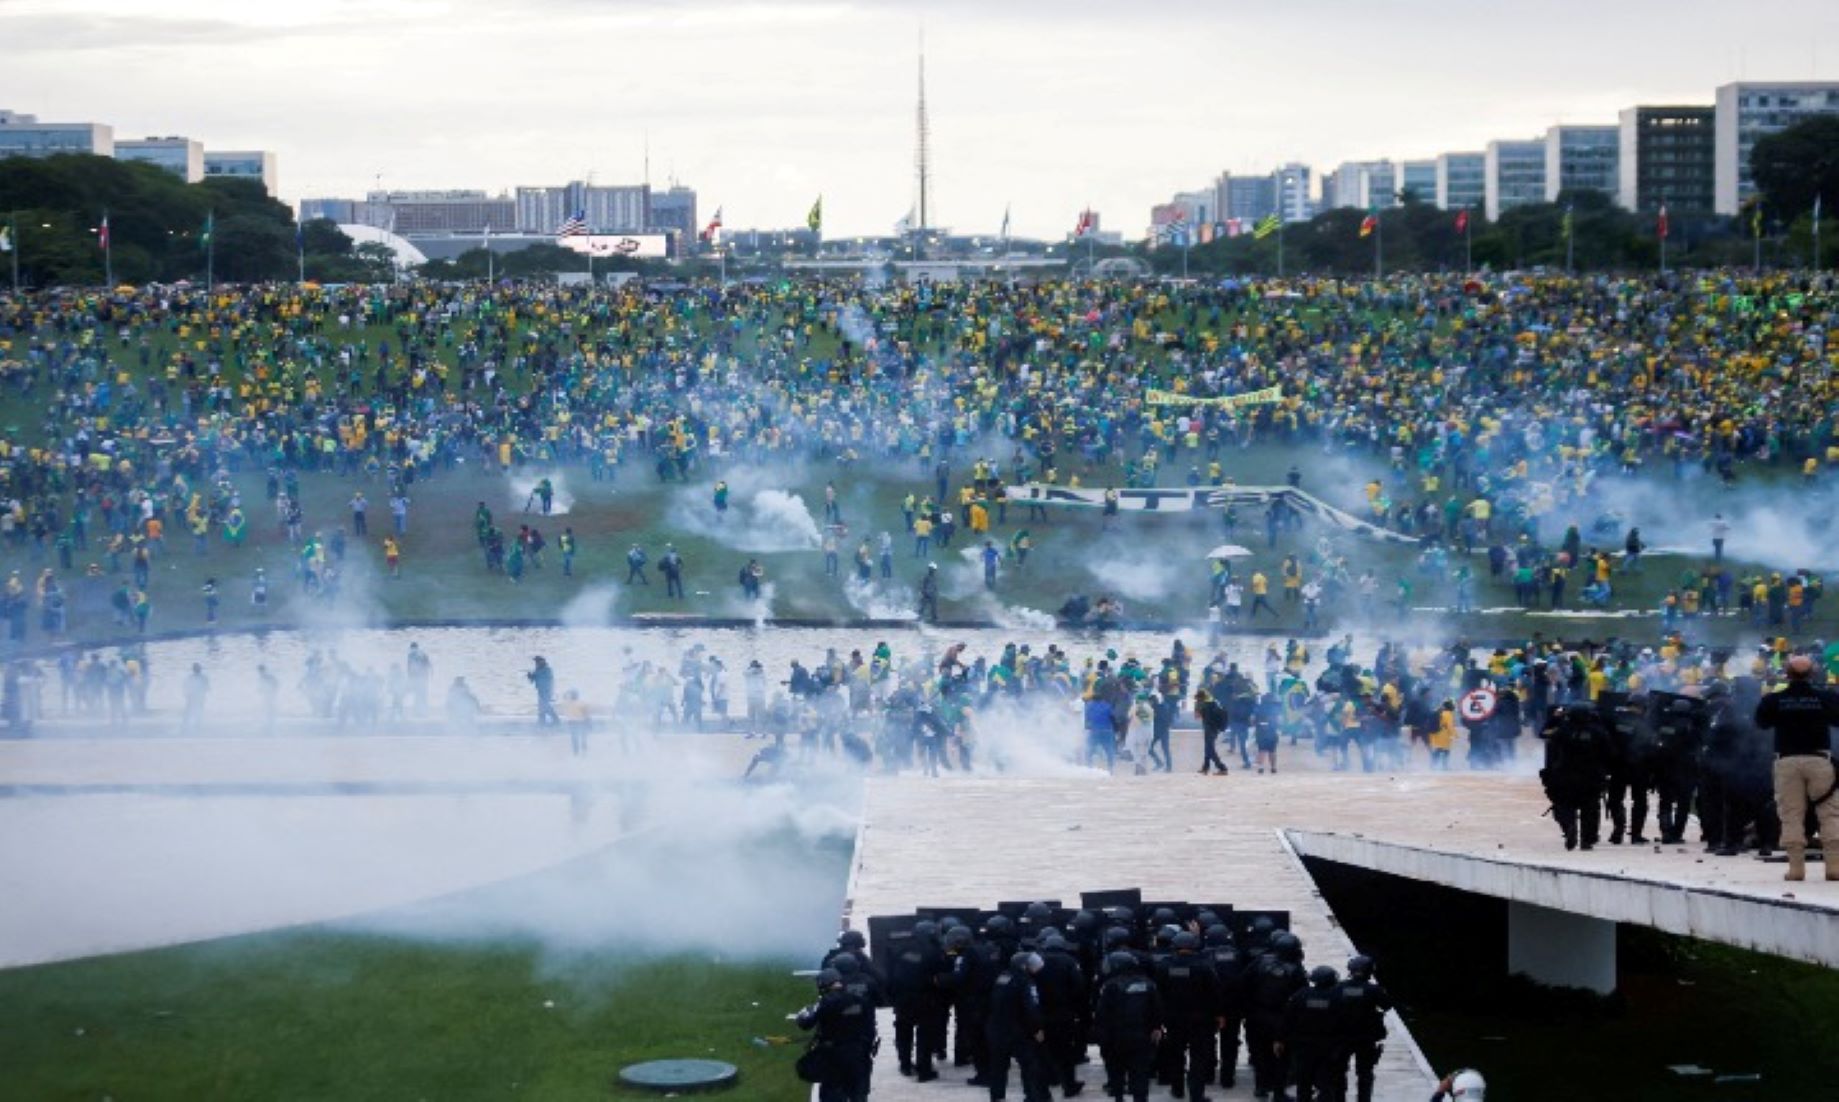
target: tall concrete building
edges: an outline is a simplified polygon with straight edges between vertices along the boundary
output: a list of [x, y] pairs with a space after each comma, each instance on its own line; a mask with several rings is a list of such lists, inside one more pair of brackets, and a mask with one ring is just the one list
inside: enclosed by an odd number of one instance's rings
[[270, 196], [275, 196], [278, 191], [275, 154], [268, 151], [220, 151], [205, 150], [203, 168], [205, 178], [230, 178], [253, 179], [261, 183]]
[[1452, 152], [1439, 155], [1436, 160], [1435, 204], [1445, 210], [1478, 209], [1483, 205], [1486, 193], [1486, 154], [1482, 152]]
[[1253, 223], [1275, 212], [1277, 205], [1276, 177], [1272, 175], [1246, 176], [1228, 176], [1222, 177], [1220, 207], [1222, 220], [1236, 219], [1244, 223]]
[[567, 219], [580, 213], [593, 233], [642, 233], [651, 225], [651, 190], [649, 185], [599, 186], [578, 180], [559, 187], [521, 187], [516, 190], [515, 205], [516, 226], [521, 233], [551, 234]]
[[1489, 221], [1497, 221], [1501, 214], [1517, 207], [1542, 202], [1545, 198], [1545, 142], [1539, 138], [1525, 141], [1501, 140], [1490, 142], [1485, 153], [1484, 212]]
[[1309, 220], [1315, 213], [1315, 205], [1312, 199], [1312, 170], [1308, 165], [1292, 162], [1279, 167], [1272, 174], [1276, 212], [1284, 222], [1299, 222]]
[[1595, 191], [1613, 197], [1619, 188], [1619, 163], [1620, 131], [1619, 126], [1552, 126], [1545, 134], [1545, 201], [1554, 203], [1563, 192]]
[[675, 232], [681, 235], [680, 241], [693, 242], [702, 229], [698, 216], [697, 194], [694, 189], [672, 183], [668, 189], [650, 194], [650, 216], [648, 228], [655, 231]]
[[1390, 160], [1363, 162], [1345, 162], [1323, 180], [1323, 208], [1383, 209], [1397, 205], [1398, 167]]
[[341, 224], [351, 224], [359, 221], [358, 213], [359, 201], [339, 198], [312, 198], [301, 200], [297, 218], [301, 222], [320, 220], [329, 220]]
[[185, 137], [171, 136], [129, 140], [118, 140], [115, 144], [114, 156], [116, 160], [145, 162], [167, 170], [187, 183], [195, 183], [204, 179], [204, 153], [202, 143]]
[[1756, 141], [1814, 115], [1839, 113], [1839, 82], [1737, 82], [1718, 87], [1715, 97], [1714, 182], [1714, 209], [1717, 214], [1735, 215], [1754, 193], [1750, 172], [1751, 154]]
[[1436, 202], [1438, 172], [1435, 158], [1399, 161], [1398, 190], [1400, 194], [1409, 190], [1420, 203], [1432, 203]]
[[0, 158], [18, 156], [40, 157], [61, 154], [86, 154], [113, 157], [115, 143], [112, 127], [103, 124], [91, 123], [41, 123], [35, 115], [0, 110]]
[[1631, 211], [1653, 213], [1664, 201], [1671, 214], [1710, 214], [1715, 208], [1715, 107], [1694, 105], [1633, 106], [1620, 112], [1618, 164], [1620, 179], [1617, 195], [1618, 204]]
[[515, 204], [509, 196], [489, 196], [482, 190], [453, 189], [448, 190], [392, 191], [370, 192], [358, 214], [363, 223], [401, 235], [426, 234], [481, 235], [488, 227], [501, 232], [510, 230], [515, 216]]

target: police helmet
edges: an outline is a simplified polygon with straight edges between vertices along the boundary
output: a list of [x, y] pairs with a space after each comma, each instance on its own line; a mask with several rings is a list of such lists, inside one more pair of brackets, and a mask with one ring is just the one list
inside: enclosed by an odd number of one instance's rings
[[845, 930], [839, 934], [837, 941], [838, 947], [847, 950], [856, 950], [865, 947], [866, 943], [864, 936], [859, 930]]
[[1178, 916], [1173, 909], [1165, 907], [1159, 907], [1152, 914], [1152, 924], [1160, 926], [1175, 924]]
[[1319, 987], [1326, 987], [1335, 984], [1339, 978], [1335, 969], [1326, 965], [1319, 965], [1312, 969], [1309, 975], [1309, 981], [1312, 986]]
[[1037, 901], [1029, 904], [1024, 912], [1024, 919], [1032, 923], [1039, 924], [1052, 919], [1053, 911], [1046, 903]]
[[1201, 944], [1199, 936], [1192, 931], [1184, 930], [1175, 934], [1172, 939], [1172, 945], [1175, 950], [1185, 952], [1191, 952], [1199, 949]]
[[834, 968], [825, 968], [819, 971], [815, 979], [815, 983], [818, 990], [823, 991], [841, 985], [843, 981], [840, 972]]
[[1172, 941], [1181, 931], [1179, 927], [1171, 924], [1163, 925], [1157, 930], [1156, 937], [1157, 941], [1165, 944]]
[[1231, 930], [1222, 924], [1215, 924], [1206, 928], [1204, 938], [1205, 944], [1214, 947], [1230, 945], [1233, 940]]
[[1106, 955], [1104, 959], [1104, 970], [1106, 974], [1113, 975], [1136, 969], [1139, 963], [1136, 957], [1128, 952], [1113, 952]]
[[998, 914], [990, 917], [985, 924], [986, 933], [993, 936], [1007, 936], [1014, 933], [1014, 922], [1008, 915]]
[[1274, 920], [1269, 915], [1260, 915], [1252, 921], [1251, 932], [1254, 938], [1260, 940], [1268, 939], [1276, 928]]
[[844, 977], [857, 973], [861, 966], [857, 958], [851, 953], [843, 952], [835, 955], [831, 960], [828, 967], [834, 970]]
[[1135, 915], [1131, 908], [1124, 906], [1113, 907], [1109, 912], [1109, 918], [1115, 924], [1127, 927], [1135, 926]]
[[923, 920], [913, 925], [912, 932], [914, 937], [922, 939], [931, 939], [938, 937], [939, 931], [937, 923], [930, 920]]
[[948, 916], [943, 917], [938, 920], [940, 931], [949, 935], [950, 931], [963, 925], [961, 921], [954, 916]]
[[1113, 926], [1105, 930], [1102, 939], [1103, 947], [1108, 950], [1120, 946], [1128, 944], [1131, 936], [1129, 931], [1121, 927]]
[[946, 932], [943, 944], [946, 949], [956, 949], [961, 950], [970, 946], [973, 941], [973, 935], [969, 928], [962, 926], [957, 926]]
[[1098, 924], [1097, 916], [1089, 910], [1081, 910], [1074, 915], [1071, 922], [1071, 927], [1074, 931], [1082, 933], [1089, 933], [1097, 928]]
[[1050, 937], [1061, 938], [1064, 936], [1058, 928], [1053, 926], [1044, 926], [1036, 931], [1035, 936], [1037, 942], [1043, 941]]
[[1215, 912], [1209, 909], [1202, 909], [1195, 915], [1195, 920], [1203, 930], [1219, 924], [1219, 920]]
[[1459, 1099], [1463, 1102], [1479, 1102], [1485, 1098], [1486, 1084], [1480, 1073], [1471, 1069], [1463, 1069], [1450, 1078], [1451, 1088], [1448, 1095], [1452, 1099]]
[[1365, 980], [1371, 978], [1374, 972], [1374, 962], [1372, 958], [1364, 954], [1360, 954], [1348, 959], [1346, 966], [1350, 978]]
[[1286, 931], [1280, 931], [1272, 936], [1270, 944], [1272, 949], [1280, 959], [1294, 963], [1301, 961], [1303, 954], [1302, 944], [1296, 936]]
[[1044, 963], [1039, 955], [1031, 951], [1023, 950], [1013, 954], [1010, 961], [1011, 967], [1019, 971], [1038, 972]]
[[1052, 951], [1064, 951], [1068, 949], [1068, 944], [1064, 938], [1056, 932], [1051, 932], [1040, 938], [1038, 944], [1040, 949]]

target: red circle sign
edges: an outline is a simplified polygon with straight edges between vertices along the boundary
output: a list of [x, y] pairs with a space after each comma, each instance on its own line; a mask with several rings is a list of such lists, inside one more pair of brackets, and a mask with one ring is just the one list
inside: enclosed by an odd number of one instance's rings
[[1458, 705], [1459, 711], [1463, 719], [1468, 722], [1478, 722], [1485, 721], [1493, 715], [1498, 703], [1498, 697], [1494, 690], [1485, 686], [1476, 688], [1463, 696]]

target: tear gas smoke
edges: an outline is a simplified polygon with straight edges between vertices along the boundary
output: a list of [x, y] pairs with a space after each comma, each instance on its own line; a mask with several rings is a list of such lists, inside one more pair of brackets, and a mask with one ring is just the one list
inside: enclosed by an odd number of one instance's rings
[[552, 502], [548, 515], [564, 515], [571, 512], [576, 497], [568, 490], [566, 473], [558, 470], [546, 473], [516, 473], [509, 476], [507, 500], [512, 511], [519, 514], [544, 515], [540, 498], [536, 494], [537, 487], [544, 477], [549, 478], [552, 488]]

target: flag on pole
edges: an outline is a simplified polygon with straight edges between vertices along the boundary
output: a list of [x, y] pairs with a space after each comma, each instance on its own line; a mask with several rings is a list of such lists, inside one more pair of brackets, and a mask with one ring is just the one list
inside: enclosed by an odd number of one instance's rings
[[821, 194], [814, 202], [807, 216], [806, 222], [809, 229], [813, 232], [821, 232], [823, 220], [822, 199]]
[[1757, 202], [1752, 209], [1751, 224], [1754, 238], [1760, 240], [1763, 235], [1763, 224], [1761, 204]]
[[98, 229], [98, 243], [101, 250], [108, 251], [110, 247], [110, 232], [109, 217], [105, 211]]
[[0, 253], [11, 252], [12, 250], [11, 230], [10, 226], [0, 226]]
[[555, 232], [555, 237], [564, 238], [576, 236], [589, 236], [589, 230], [585, 217], [585, 210], [578, 210], [562, 222]]
[[[214, 232], [214, 211], [208, 211], [207, 216], [203, 224], [200, 237], [200, 249], [210, 249]], [[106, 218], [105, 220], [105, 237], [106, 235]]]
[[1816, 194], [1812, 211], [1812, 224], [1814, 236], [1817, 242], [1820, 224], [1822, 203], [1821, 204], [1822, 195]]
[[1462, 236], [1468, 232], [1470, 220], [1470, 213], [1466, 208], [1459, 211], [1456, 217], [1454, 225], [1455, 233]]
[[1089, 235], [1093, 230], [1097, 221], [1095, 213], [1088, 208], [1081, 211], [1078, 218], [1074, 232], [1074, 238], [1083, 238]]
[[705, 242], [713, 242], [716, 235], [723, 227], [723, 213], [722, 208], [718, 207], [710, 221], [701, 233], [701, 239]]
[[1561, 238], [1567, 241], [1571, 239], [1573, 232], [1573, 209], [1571, 205], [1567, 204], [1561, 220]]
[[1359, 227], [1359, 237], [1364, 238], [1372, 235], [1378, 227], [1379, 219], [1376, 211], [1366, 214]]
[[492, 228], [489, 223], [485, 225], [482, 236], [482, 243], [481, 248], [490, 249], [489, 241], [492, 234]]
[[1009, 237], [1010, 231], [1010, 207], [1006, 205], [1004, 214], [1001, 225], [1000, 237], [1006, 241]]
[[[304, 224], [297, 222], [295, 235], [297, 252], [303, 251], [304, 247]], [[489, 235], [489, 226], [486, 233]]]
[[1262, 240], [1279, 231], [1281, 227], [1281, 218], [1275, 213], [1271, 213], [1255, 224], [1252, 234], [1255, 240]]
[[1669, 236], [1669, 223], [1667, 205], [1663, 202], [1658, 209], [1656, 229], [1658, 239], [1665, 241]]

